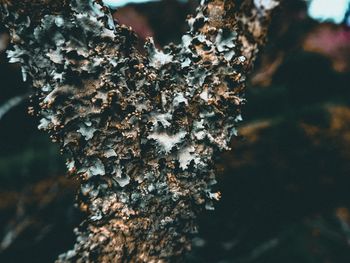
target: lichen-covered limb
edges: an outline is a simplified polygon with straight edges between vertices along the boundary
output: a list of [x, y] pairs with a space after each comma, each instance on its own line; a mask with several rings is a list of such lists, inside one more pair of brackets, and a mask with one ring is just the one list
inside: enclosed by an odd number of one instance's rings
[[[196, 216], [204, 208], [213, 210], [213, 201], [220, 199], [220, 193], [211, 192], [215, 182], [213, 157], [218, 151], [227, 149], [231, 137], [236, 134], [236, 123], [241, 120], [240, 111], [246, 77], [259, 48], [264, 42], [274, 0], [248, 0], [244, 1], [218, 0], [202, 1], [195, 17], [189, 19], [189, 30], [183, 37], [180, 45], [169, 45], [161, 51], [156, 49], [151, 39], [146, 43], [147, 56], [141, 56], [134, 47], [135, 36], [129, 28], [114, 24], [108, 11], [100, 1], [86, 0], [64, 1], [60, 8], [51, 1], [25, 1], [21, 3], [2, 0], [0, 5], [3, 22], [10, 27], [15, 46], [8, 54], [12, 62], [21, 62], [24, 79], [31, 82], [36, 92], [40, 107], [34, 107], [29, 110], [42, 116], [39, 128], [49, 132], [53, 140], [59, 142], [63, 150], [72, 156], [67, 162], [69, 173], [80, 178], [81, 188], [78, 197], [80, 208], [87, 213], [87, 218], [76, 231], [77, 239], [74, 248], [59, 257], [58, 262], [170, 262], [181, 261], [186, 251], [190, 249], [192, 235], [197, 232]], [[35, 3], [38, 9], [35, 14], [30, 13], [31, 5], [27, 3]]]

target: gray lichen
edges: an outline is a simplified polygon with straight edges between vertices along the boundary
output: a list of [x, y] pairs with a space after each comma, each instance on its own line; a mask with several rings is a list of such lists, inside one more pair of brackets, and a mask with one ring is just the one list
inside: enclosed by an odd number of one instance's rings
[[221, 194], [213, 192], [212, 187], [216, 182], [213, 155], [219, 151], [229, 149], [230, 138], [236, 134], [236, 124], [241, 120], [240, 109], [244, 102], [243, 93], [247, 73], [259, 47], [264, 41], [266, 29], [255, 33], [249, 23], [256, 23], [254, 28], [263, 29], [267, 27], [270, 10], [258, 11], [251, 0], [236, 6], [233, 2], [220, 0], [202, 1], [196, 16], [189, 19], [190, 30], [184, 36], [180, 45], [170, 45], [159, 51], [151, 39], [146, 44], [147, 56], [142, 56], [134, 47], [135, 35], [130, 29], [122, 25], [114, 24], [108, 10], [102, 6], [101, 1], [85, 0], [64, 1], [59, 13], [54, 5], [53, 9], [40, 12], [41, 18], [19, 15], [13, 11], [17, 5], [0, 2], [2, 20], [11, 30], [14, 47], [8, 54], [12, 62], [21, 62], [25, 81], [30, 81], [36, 92], [40, 105], [36, 112], [42, 117], [39, 128], [49, 132], [53, 140], [60, 143], [62, 149], [72, 157], [66, 162], [69, 173], [80, 178], [81, 184], [79, 202], [81, 209], [87, 213], [87, 218], [75, 231], [78, 238], [73, 249], [59, 256], [58, 262], [158, 262], [179, 261], [190, 247], [193, 234], [197, 232], [196, 216], [204, 209], [213, 209], [213, 201], [219, 200]]

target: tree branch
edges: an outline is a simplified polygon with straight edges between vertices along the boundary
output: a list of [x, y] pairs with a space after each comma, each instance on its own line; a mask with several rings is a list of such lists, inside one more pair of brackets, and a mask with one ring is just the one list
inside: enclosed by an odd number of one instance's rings
[[219, 151], [228, 149], [229, 141], [236, 132], [236, 123], [241, 120], [240, 112], [246, 78], [259, 48], [264, 42], [273, 6], [274, 0], [237, 1], [213, 0], [202, 2], [195, 17], [189, 19], [190, 31], [183, 36], [181, 45], [169, 45], [162, 51], [156, 49], [151, 39], [146, 43], [148, 55], [143, 57], [134, 47], [136, 37], [130, 29], [122, 25], [115, 25], [108, 11], [100, 1], [86, 0], [64, 1], [62, 5], [55, 1], [0, 1], [2, 21], [10, 27], [15, 48], [9, 52], [10, 62], [21, 62], [24, 79], [31, 82], [36, 91], [40, 105], [29, 110], [42, 116], [39, 128], [49, 132], [53, 140], [60, 143], [61, 149], [70, 154], [67, 166], [70, 174], [80, 178], [81, 188], [78, 197], [80, 208], [87, 213], [87, 218], [76, 231], [77, 241], [73, 249], [59, 257], [58, 262], [159, 262], [180, 261], [191, 245], [191, 238], [197, 230], [196, 217], [204, 208], [213, 210], [213, 201], [220, 199], [220, 193], [211, 192], [215, 182], [213, 156]]

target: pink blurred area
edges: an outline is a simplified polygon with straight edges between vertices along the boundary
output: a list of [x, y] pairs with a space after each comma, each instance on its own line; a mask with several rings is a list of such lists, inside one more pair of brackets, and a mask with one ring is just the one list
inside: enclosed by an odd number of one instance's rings
[[344, 25], [336, 25], [328, 23], [323, 23], [314, 28], [306, 37], [303, 46], [304, 50], [307, 51], [319, 53], [329, 58], [332, 62], [334, 69], [341, 72], [345, 72], [350, 70], [350, 28]]
[[153, 37], [154, 33], [146, 17], [138, 12], [132, 7], [125, 7], [118, 9], [118, 11], [113, 14], [113, 16], [117, 21], [120, 24], [126, 25], [131, 27], [139, 37], [141, 40], [145, 40], [148, 37]]

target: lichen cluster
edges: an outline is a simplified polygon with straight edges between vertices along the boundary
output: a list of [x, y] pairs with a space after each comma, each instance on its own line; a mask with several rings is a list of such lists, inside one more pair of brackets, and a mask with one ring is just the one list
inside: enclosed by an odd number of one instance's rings
[[165, 46], [163, 50], [157, 50], [151, 38], [146, 44], [147, 55], [143, 56], [134, 47], [136, 37], [130, 28], [114, 23], [108, 11], [100, 1], [86, 0], [72, 0], [70, 5], [64, 4], [61, 12], [47, 13], [36, 23], [28, 17], [9, 11], [13, 6], [1, 3], [2, 20], [10, 27], [14, 45], [9, 54], [10, 62], [21, 62], [24, 80], [29, 81], [36, 90], [36, 97], [41, 107], [34, 107], [29, 110], [42, 116], [39, 128], [48, 131], [54, 141], [59, 142], [62, 149], [70, 155], [67, 165], [70, 174], [80, 178], [79, 206], [87, 213], [87, 218], [76, 231], [77, 241], [73, 249], [59, 256], [58, 262], [157, 262], [180, 261], [185, 251], [190, 248], [192, 235], [197, 232], [196, 217], [204, 208], [213, 210], [213, 200], [220, 199], [220, 193], [212, 190], [215, 180], [213, 156], [220, 151], [229, 149], [230, 138], [236, 134], [236, 123], [241, 120], [240, 109], [244, 101], [243, 93], [248, 65], [247, 56], [243, 56], [239, 24], [234, 22], [240, 9], [230, 1], [202, 1], [195, 16], [189, 19], [189, 31], [183, 36], [181, 44]]

